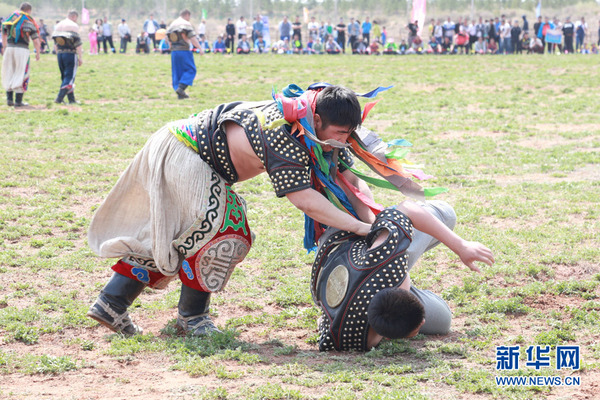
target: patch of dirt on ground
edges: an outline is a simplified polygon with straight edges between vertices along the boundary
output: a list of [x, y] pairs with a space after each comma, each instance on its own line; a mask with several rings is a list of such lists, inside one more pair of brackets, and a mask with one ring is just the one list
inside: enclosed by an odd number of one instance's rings
[[554, 184], [563, 182], [600, 181], [600, 168], [593, 164], [589, 164], [585, 166], [571, 171], [564, 172], [565, 176], [552, 176], [546, 173], [527, 173], [519, 175], [496, 175], [493, 177], [495, 180], [497, 185], [504, 186], [525, 183], [537, 183]]
[[519, 219], [513, 218], [498, 218], [491, 216], [482, 216], [477, 224], [481, 224], [503, 231], [513, 230], [520, 231], [526, 229], [534, 229], [547, 223], [543, 217], [543, 213], [542, 210], [538, 210], [537, 214], [541, 214], [539, 219], [538, 216], [525, 216]]
[[385, 120], [369, 119], [368, 124], [364, 125], [369, 129], [374, 131], [375, 132], [382, 133], [386, 131], [387, 129], [393, 125], [394, 121], [390, 120]]
[[523, 301], [524, 304], [539, 311], [545, 312], [552, 311], [564, 311], [567, 306], [572, 309], [578, 307], [587, 300], [585, 300], [578, 296], [561, 296], [549, 294], [545, 294], [534, 298], [525, 298]]
[[596, 132], [600, 131], [600, 125], [596, 124], [582, 124], [579, 123], [575, 124], [538, 124], [532, 125], [532, 128], [542, 132], [584, 132], [589, 131]]
[[555, 275], [554, 279], [558, 281], [578, 280], [590, 280], [596, 274], [600, 271], [600, 265], [589, 262], [582, 261], [577, 263], [576, 265], [556, 264], [552, 264], [551, 267], [554, 271]]
[[[597, 139], [593, 136], [590, 136], [582, 138], [572, 139], [567, 138], [557, 135], [552, 135], [548, 136], [534, 136], [520, 139], [514, 143], [518, 146], [525, 147], [538, 150], [543, 150], [558, 146], [561, 146], [575, 144], [582, 144], [591, 143]], [[581, 150], [588, 150], [587, 148]]]
[[574, 377], [581, 376], [581, 385], [578, 387], [556, 387], [552, 388], [550, 395], [546, 396], [548, 400], [596, 400], [599, 398], [600, 388], [600, 371], [588, 370], [582, 373], [578, 371], [570, 375]]
[[34, 197], [34, 196], [42, 193], [38, 187], [34, 186], [25, 187], [21, 186], [12, 186], [5, 189], [8, 193], [6, 194], [12, 198], [17, 198], [28, 199]]
[[466, 139], [470, 137], [486, 137], [490, 138], [499, 139], [504, 137], [508, 135], [508, 133], [499, 131], [489, 131], [480, 130], [476, 131], [443, 131], [437, 136], [443, 139]]
[[[275, 366], [285, 367], [297, 363], [312, 366], [330, 364], [332, 356], [353, 363], [355, 355], [342, 353], [320, 354], [314, 345], [306, 343], [306, 339], [315, 333], [317, 329], [276, 329], [265, 331], [265, 324], [240, 326], [240, 340], [253, 346], [251, 351], [267, 361], [252, 366], [226, 361], [221, 364], [230, 374], [241, 373], [241, 378], [220, 378], [215, 375], [192, 377], [188, 373], [171, 369], [175, 362], [169, 355], [160, 353], [138, 353], [134, 356], [113, 356], [105, 354], [112, 346], [107, 340], [111, 333], [102, 326], [67, 330], [53, 334], [42, 335], [38, 344], [29, 346], [19, 342], [4, 343], [1, 348], [4, 352], [35, 355], [68, 356], [85, 366], [81, 369], [64, 373], [58, 376], [13, 374], [2, 376], [0, 397], [8, 399], [181, 399], [195, 398], [205, 392], [225, 387], [229, 394], [242, 398], [244, 391], [252, 391], [268, 382], [280, 382], [279, 376], [271, 376], [269, 371]], [[131, 311], [134, 321], [144, 327], [145, 332], [160, 336], [162, 330], [176, 315], [176, 309], [152, 310], [137, 308]], [[490, 395], [464, 393], [440, 381], [423, 381], [418, 384], [418, 391], [440, 399], [458, 398], [469, 400], [487, 399]], [[217, 325], [222, 326], [230, 319], [250, 314], [278, 314], [281, 308], [271, 304], [264, 304], [261, 309], [252, 311], [225, 303], [217, 306], [218, 314], [214, 319]], [[543, 296], [535, 301], [525, 301], [529, 306], [538, 310], [562, 309], [566, 306], [575, 307], [584, 300], [567, 296]], [[426, 341], [415, 342], [415, 346], [424, 345], [430, 340], [439, 340], [449, 344], [474, 339], [461, 332], [474, 328], [466, 324], [467, 318], [458, 316], [453, 319], [453, 329], [449, 335], [430, 338]], [[583, 383], [581, 389], [553, 389], [554, 399], [561, 399], [560, 394], [575, 393], [574, 399], [593, 399], [591, 385], [598, 376], [586, 371], [580, 373]], [[523, 315], [512, 316], [509, 329], [502, 333], [504, 339], [520, 336], [529, 337], [536, 328], [527, 324]], [[296, 391], [307, 397], [318, 398], [335, 387], [335, 382], [310, 388], [291, 382], [287, 382], [281, 386]], [[578, 277], [591, 276], [599, 267], [590, 264], [571, 267]], [[166, 296], [166, 291], [147, 291], [141, 295], [141, 302], [158, 301]], [[81, 281], [68, 280], [68, 273], [64, 271], [66, 282], [60, 289], [66, 293], [77, 288]], [[12, 300], [9, 305], [23, 307], [30, 301], [26, 297]], [[86, 278], [103, 283], [110, 272]], [[290, 354], [277, 354], [282, 346], [295, 346]], [[84, 350], [80, 344], [84, 341], [94, 342], [93, 350]], [[406, 356], [402, 355], [392, 361], [401, 364]], [[446, 263], [439, 267], [441, 272], [450, 268]], [[559, 269], [556, 275], [564, 277], [567, 273]], [[48, 290], [45, 280], [39, 290]], [[444, 254], [438, 254], [437, 258], [448, 260]], [[170, 285], [167, 291], [176, 290], [176, 285]], [[493, 361], [494, 354], [484, 355]], [[17, 274], [4, 274], [7, 279]], [[388, 358], [375, 362], [391, 362]], [[451, 283], [444, 282], [445, 288]], [[457, 276], [456, 284], [461, 284]], [[10, 281], [3, 284], [9, 287]]]

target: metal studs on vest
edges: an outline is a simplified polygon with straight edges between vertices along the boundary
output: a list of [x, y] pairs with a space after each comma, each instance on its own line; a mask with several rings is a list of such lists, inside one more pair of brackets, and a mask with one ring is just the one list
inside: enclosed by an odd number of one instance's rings
[[[404, 214], [394, 209], [386, 209], [378, 215], [370, 233], [364, 238], [349, 232], [340, 231], [325, 238], [319, 249], [312, 271], [311, 284], [311, 292], [316, 303], [324, 312], [319, 324], [319, 347], [321, 351], [334, 350], [355, 350], [366, 351], [368, 330], [367, 308], [374, 295], [385, 288], [399, 286], [406, 276], [407, 255], [406, 251], [412, 240], [412, 223]], [[388, 232], [384, 242], [374, 248], [370, 248], [381, 232]]]

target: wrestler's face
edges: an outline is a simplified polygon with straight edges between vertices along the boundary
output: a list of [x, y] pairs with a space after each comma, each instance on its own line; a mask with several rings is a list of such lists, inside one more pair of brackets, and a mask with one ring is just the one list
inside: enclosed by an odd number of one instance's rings
[[[319, 139], [323, 141], [330, 139], [333, 139], [342, 143], [346, 143], [353, 130], [350, 126], [340, 126], [331, 124], [323, 128], [323, 123], [319, 115], [315, 113], [314, 117], [316, 134]], [[322, 146], [323, 151], [327, 152], [332, 150], [332, 146]]]

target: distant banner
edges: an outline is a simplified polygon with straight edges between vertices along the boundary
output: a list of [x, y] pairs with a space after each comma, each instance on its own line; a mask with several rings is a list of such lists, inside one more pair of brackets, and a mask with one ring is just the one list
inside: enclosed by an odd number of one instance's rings
[[303, 12], [304, 22], [307, 23], [309, 22], [309, 12], [308, 8], [304, 7], [303, 10]]
[[413, 0], [413, 4], [411, 18], [411, 22], [418, 21], [418, 35], [420, 36], [423, 28], [425, 24], [426, 12], [426, 0]]
[[536, 17], [537, 18], [539, 18], [541, 15], [541, 6], [542, 8], [541, 0], [539, 0], [539, 1], [535, 9]]
[[206, 19], [207, 17], [207, 11], [206, 9], [202, 9], [202, 19]]
[[82, 19], [81, 21], [84, 25], [89, 23], [89, 13], [88, 9], [84, 8], [82, 8]]
[[562, 40], [562, 31], [557, 29], [551, 29], [547, 31], [545, 38], [546, 43], [550, 43], [561, 44]]

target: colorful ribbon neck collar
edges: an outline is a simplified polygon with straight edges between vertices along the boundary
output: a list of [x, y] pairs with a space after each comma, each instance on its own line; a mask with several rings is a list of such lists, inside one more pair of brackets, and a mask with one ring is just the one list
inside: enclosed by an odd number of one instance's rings
[[[327, 197], [336, 207], [358, 218], [349, 200], [341, 186], [352, 192], [368, 207], [376, 214], [384, 208], [363, 195], [340, 174], [330, 174], [337, 169], [338, 160], [328, 154], [324, 154], [321, 146], [327, 145], [338, 149], [349, 148], [355, 156], [366, 164], [373, 171], [386, 180], [374, 178], [364, 174], [340, 161], [346, 168], [363, 180], [376, 186], [397, 190], [410, 197], [423, 201], [426, 196], [431, 196], [448, 190], [443, 188], [424, 189], [411, 178], [422, 180], [432, 178], [405, 159], [408, 149], [396, 149], [387, 154], [387, 147], [396, 146], [410, 147], [410, 143], [404, 140], [397, 140], [385, 143], [373, 132], [361, 126], [352, 134], [347, 143], [341, 143], [331, 139], [322, 141], [317, 136], [314, 124], [314, 117], [318, 93], [331, 84], [325, 83], [317, 83], [308, 87], [306, 91], [294, 84], [289, 84], [279, 95], [273, 89], [272, 94], [286, 122], [292, 125], [292, 134], [305, 144], [310, 154], [309, 163], [312, 187]], [[307, 250], [311, 251], [315, 249], [318, 238], [325, 228], [305, 214], [305, 234], [304, 245]], [[393, 86], [380, 87], [363, 94], [355, 93], [358, 96], [370, 99]], [[378, 101], [367, 103], [362, 112], [362, 122]]]

